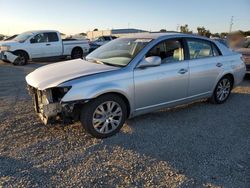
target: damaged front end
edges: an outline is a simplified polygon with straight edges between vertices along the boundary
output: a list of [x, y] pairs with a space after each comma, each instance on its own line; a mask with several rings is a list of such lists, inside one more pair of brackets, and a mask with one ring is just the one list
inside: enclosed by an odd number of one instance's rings
[[0, 49], [0, 60], [7, 61], [12, 63], [16, 62], [14, 61], [19, 57], [15, 55], [11, 52], [5, 51], [1, 51]]
[[79, 107], [80, 103], [79, 101], [73, 102], [62, 103], [61, 100], [64, 96], [70, 89], [72, 87], [59, 87], [51, 88], [44, 90], [39, 90], [35, 88], [28, 85], [28, 90], [33, 99], [33, 103], [35, 110], [38, 114], [40, 118], [43, 122], [46, 126], [46, 124], [50, 124], [56, 122], [57, 120], [61, 120], [65, 123], [66, 121], [67, 123], [73, 120], [78, 120], [79, 118]]

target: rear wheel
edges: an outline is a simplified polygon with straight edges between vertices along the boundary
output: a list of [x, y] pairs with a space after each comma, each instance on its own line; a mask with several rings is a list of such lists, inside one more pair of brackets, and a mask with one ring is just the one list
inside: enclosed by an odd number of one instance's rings
[[105, 138], [113, 135], [117, 133], [121, 128], [126, 120], [127, 114], [126, 104], [124, 102], [119, 96], [115, 95], [103, 95], [86, 104], [85, 105], [82, 109], [81, 116], [81, 123], [88, 133], [97, 138]]
[[13, 65], [26, 65], [28, 61], [28, 57], [26, 53], [21, 51], [16, 51], [18, 52], [14, 52], [14, 55], [18, 56], [14, 62], [13, 61]]
[[71, 54], [71, 58], [74, 59], [82, 58], [83, 57], [83, 53], [82, 49], [78, 47], [79, 48], [74, 48]]
[[230, 96], [233, 85], [233, 80], [228, 76], [226, 76], [222, 78], [217, 84], [212, 97], [210, 99], [211, 102], [215, 104], [221, 104], [225, 102], [229, 97]]

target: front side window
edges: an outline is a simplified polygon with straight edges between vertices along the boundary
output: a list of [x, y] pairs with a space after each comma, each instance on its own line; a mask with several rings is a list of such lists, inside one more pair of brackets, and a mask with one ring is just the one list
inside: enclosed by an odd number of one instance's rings
[[167, 63], [180, 61], [184, 60], [184, 56], [183, 47], [180, 41], [175, 39], [171, 40], [168, 40], [160, 43], [151, 49], [146, 55], [146, 57], [155, 56], [157, 56], [161, 58], [162, 62], [162, 64]]
[[94, 63], [100, 63], [107, 64], [115, 66], [126, 66], [152, 39], [130, 38], [118, 38], [120, 39], [110, 41], [110, 42], [100, 47], [91, 53], [86, 57], [87, 60]]
[[45, 33], [41, 33], [36, 35], [29, 41], [32, 43], [42, 43], [50, 41], [48, 39], [48, 35]]
[[214, 56], [213, 52], [214, 53], [210, 42], [205, 41], [201, 40], [196, 40], [188, 39], [187, 41], [190, 57], [190, 59], [198, 59], [203, 58], [212, 57]]

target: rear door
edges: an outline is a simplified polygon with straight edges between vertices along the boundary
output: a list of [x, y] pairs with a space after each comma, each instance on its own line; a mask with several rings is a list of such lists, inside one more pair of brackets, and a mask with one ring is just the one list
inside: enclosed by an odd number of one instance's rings
[[223, 65], [221, 53], [215, 44], [209, 41], [201, 39], [187, 38], [186, 41], [189, 54], [189, 64], [190, 74], [189, 85], [188, 96], [190, 97], [198, 95], [205, 95], [210, 93], [213, 92], [213, 88], [218, 77], [222, 72], [223, 70]]

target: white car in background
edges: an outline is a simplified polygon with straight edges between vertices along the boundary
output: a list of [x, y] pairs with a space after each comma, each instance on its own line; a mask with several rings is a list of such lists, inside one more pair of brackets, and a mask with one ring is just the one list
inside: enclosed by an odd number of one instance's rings
[[93, 40], [89, 42], [90, 46], [90, 52], [91, 52], [103, 45], [117, 38], [118, 37], [112, 36], [101, 36], [97, 38], [96, 38]]
[[35, 59], [47, 58], [56, 57], [64, 57], [71, 56], [72, 59], [82, 58], [85, 53], [86, 55], [89, 51], [89, 44], [87, 40], [65, 39], [66, 40], [61, 39], [60, 32], [53, 30], [41, 30], [37, 31], [31, 31], [25, 32], [17, 36], [10, 41], [5, 41], [0, 44], [0, 60], [11, 62], [15, 65], [23, 65], [27, 64], [28, 60]]

